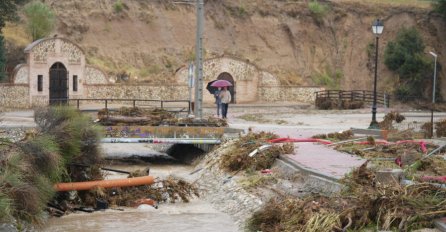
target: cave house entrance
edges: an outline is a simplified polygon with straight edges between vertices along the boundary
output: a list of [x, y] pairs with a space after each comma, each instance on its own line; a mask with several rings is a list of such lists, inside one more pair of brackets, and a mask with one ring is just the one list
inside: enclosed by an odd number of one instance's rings
[[68, 74], [67, 70], [63, 64], [59, 62], [54, 63], [49, 70], [49, 101], [50, 105], [59, 104], [66, 104], [68, 101]]
[[230, 90], [231, 96], [231, 103], [236, 103], [236, 84], [233, 78], [229, 73], [225, 72], [224, 72], [220, 74], [219, 75], [217, 79], [220, 80], [224, 80], [228, 81], [233, 85], [228, 88], [229, 92]]

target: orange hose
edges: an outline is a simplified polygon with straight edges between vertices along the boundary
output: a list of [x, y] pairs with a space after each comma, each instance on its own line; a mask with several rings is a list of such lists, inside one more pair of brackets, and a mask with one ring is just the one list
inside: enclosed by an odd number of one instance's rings
[[136, 177], [124, 179], [105, 180], [95, 181], [77, 182], [63, 183], [59, 183], [54, 185], [54, 189], [57, 191], [61, 191], [82, 190], [89, 190], [98, 187], [106, 188], [119, 187], [133, 186], [153, 184], [154, 182], [154, 176], [144, 176], [142, 177]]
[[140, 199], [133, 202], [132, 206], [135, 207], [136, 207], [142, 204], [148, 204], [146, 205], [156, 206], [156, 201], [152, 200], [154, 199], [146, 198], [142, 198], [144, 199]]

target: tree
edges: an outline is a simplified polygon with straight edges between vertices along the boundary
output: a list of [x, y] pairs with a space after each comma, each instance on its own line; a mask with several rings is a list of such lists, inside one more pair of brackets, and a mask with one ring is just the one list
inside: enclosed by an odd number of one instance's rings
[[0, 81], [4, 80], [6, 77], [5, 66], [6, 68], [6, 58], [5, 53], [4, 38], [2, 34], [0, 34]]
[[46, 36], [52, 31], [55, 25], [55, 15], [49, 7], [43, 3], [38, 1], [34, 1], [26, 5], [24, 10], [27, 20], [27, 24], [28, 32], [31, 34], [33, 41], [37, 40]]
[[424, 54], [424, 48], [425, 48], [423, 40], [418, 31], [414, 28], [403, 28], [398, 33], [397, 38], [393, 41], [389, 42], [385, 50], [385, 60], [384, 62], [389, 69], [397, 73], [400, 78], [400, 83], [396, 90], [397, 97], [401, 100], [407, 99], [407, 97], [422, 97], [425, 88], [430, 81], [430, 74], [429, 70], [431, 70], [432, 63]]
[[435, 11], [441, 14], [446, 21], [446, 0], [439, 0], [437, 1], [433, 4], [434, 10]]
[[17, 6], [27, 1], [28, 0], [1, 0], [0, 3], [0, 31], [5, 26], [5, 22], [9, 20], [13, 20], [17, 18], [16, 12], [17, 10]]

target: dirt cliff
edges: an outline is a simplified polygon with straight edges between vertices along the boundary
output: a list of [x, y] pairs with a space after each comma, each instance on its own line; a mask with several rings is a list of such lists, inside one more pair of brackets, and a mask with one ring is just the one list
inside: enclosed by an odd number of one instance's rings
[[[261, 68], [276, 74], [283, 83], [294, 85], [313, 85], [327, 79], [333, 83], [328, 87], [346, 89], [371, 89], [373, 81], [374, 53], [373, 47], [375, 40], [371, 30], [371, 23], [376, 18], [384, 19], [384, 32], [380, 39], [379, 86], [380, 90], [392, 91], [398, 78], [384, 67], [383, 62], [384, 48], [387, 42], [394, 39], [399, 29], [406, 27], [415, 26], [421, 33], [427, 46], [426, 51], [434, 50], [438, 53], [440, 63], [445, 64], [446, 60], [440, 56], [446, 53], [446, 45], [443, 41], [446, 36], [446, 23], [428, 7], [405, 5], [389, 5], [350, 0], [320, 1], [320, 3], [328, 7], [322, 15], [315, 14], [304, 0], [285, 1], [279, 0], [207, 0], [205, 4], [205, 28], [204, 35], [205, 59], [226, 55], [248, 60]], [[87, 54], [88, 62], [116, 75], [124, 71], [131, 74], [132, 79], [148, 81], [173, 76], [177, 68], [194, 59], [195, 33], [195, 6], [180, 1], [162, 0], [145, 1], [141, 0], [74, 0], [68, 1], [44, 0], [57, 14], [58, 22], [55, 34], [68, 38], [80, 44]], [[439, 77], [445, 77], [446, 71], [442, 70]], [[446, 90], [446, 80], [442, 84]]]

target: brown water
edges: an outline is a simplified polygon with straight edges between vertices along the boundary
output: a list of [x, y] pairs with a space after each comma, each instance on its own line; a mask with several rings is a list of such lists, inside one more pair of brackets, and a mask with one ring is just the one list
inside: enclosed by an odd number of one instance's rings
[[[229, 216], [213, 208], [209, 203], [199, 199], [194, 199], [189, 203], [178, 203], [172, 204], [168, 203], [160, 204], [158, 209], [145, 205], [138, 208], [120, 208], [120, 210], [112, 209], [91, 213], [84, 213], [78, 212], [59, 218], [51, 218], [47, 224], [41, 231], [119, 231], [151, 231], [168, 232], [172, 231], [193, 232], [205, 231], [226, 232], [233, 232], [238, 231], [237, 227]], [[193, 170], [191, 166], [181, 165], [159, 165], [155, 166], [151, 166], [150, 175], [163, 178], [169, 175], [188, 179], [189, 173]], [[111, 167], [117, 169], [131, 171], [148, 167], [146, 166], [121, 166]], [[126, 176], [121, 174], [109, 173], [108, 178], [120, 178]]]

